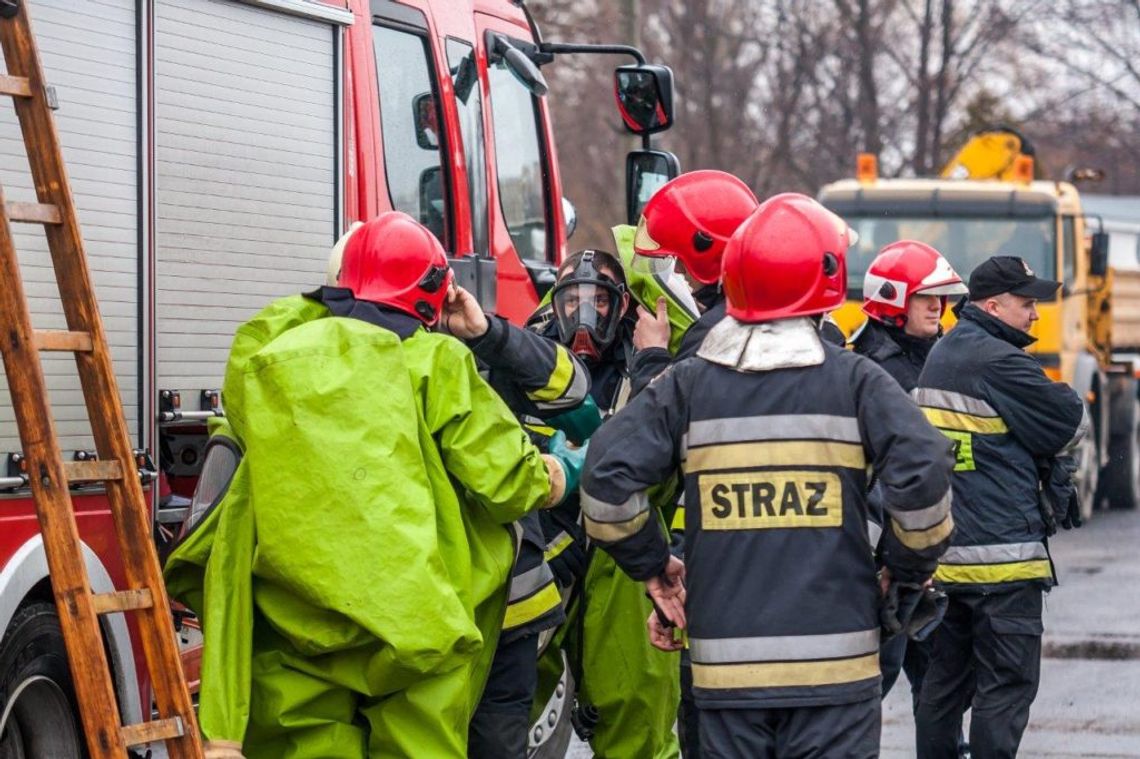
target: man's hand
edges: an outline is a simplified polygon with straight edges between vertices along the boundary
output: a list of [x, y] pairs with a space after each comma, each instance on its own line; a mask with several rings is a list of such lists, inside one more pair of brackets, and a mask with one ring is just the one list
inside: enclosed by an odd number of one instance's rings
[[442, 310], [442, 323], [445, 331], [458, 338], [465, 340], [477, 338], [485, 334], [489, 328], [489, 323], [487, 318], [475, 297], [461, 287], [454, 286], [450, 289]]
[[671, 555], [663, 574], [646, 581], [647, 592], [657, 608], [675, 626], [683, 629], [686, 625], [686, 621], [684, 607], [686, 595], [684, 586], [685, 568], [684, 563], [678, 558]]
[[884, 566], [879, 570], [878, 577], [881, 597], [885, 598], [888, 594], [892, 578], [890, 570]]
[[635, 349], [642, 350], [655, 347], [668, 349], [671, 333], [671, 329], [667, 314], [667, 305], [664, 296], [657, 299], [655, 314], [649, 312], [643, 306], [638, 306], [638, 318], [633, 337], [633, 342]]
[[675, 640], [674, 635], [675, 628], [663, 626], [656, 609], [649, 614], [647, 625], [651, 645], [660, 650], [667, 652], [677, 651], [684, 647], [683, 641]]

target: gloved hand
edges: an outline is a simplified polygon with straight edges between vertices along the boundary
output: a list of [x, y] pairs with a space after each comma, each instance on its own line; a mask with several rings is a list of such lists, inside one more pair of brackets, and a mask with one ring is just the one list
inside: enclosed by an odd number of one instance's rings
[[1060, 519], [1060, 524], [1063, 529], [1067, 530], [1081, 527], [1083, 524], [1081, 513], [1080, 500], [1075, 490], [1069, 496], [1066, 512]]
[[548, 465], [558, 467], [561, 471], [557, 473], [552, 472], [552, 497], [545, 507], [549, 508], [556, 506], [564, 501], [568, 494], [577, 490], [586, 458], [587, 444], [579, 448], [570, 446], [564, 432], [558, 431], [550, 439], [548, 446], [548, 453], [543, 455]]
[[941, 621], [948, 607], [948, 599], [945, 593], [928, 584], [919, 584], [906, 582], [890, 581], [880, 608], [881, 633], [883, 641], [899, 633], [904, 633], [913, 640], [925, 640]]
[[602, 423], [602, 415], [592, 397], [587, 395], [584, 401], [573, 409], [545, 420], [549, 426], [565, 433], [566, 438], [576, 445], [583, 445]]
[[1058, 525], [1066, 530], [1081, 527], [1080, 500], [1073, 477], [1078, 465], [1076, 459], [1071, 456], [1061, 456], [1054, 459], [1038, 462], [1038, 470], [1041, 481], [1041, 490], [1039, 495], [1040, 507], [1047, 535], [1052, 536], [1056, 531]]

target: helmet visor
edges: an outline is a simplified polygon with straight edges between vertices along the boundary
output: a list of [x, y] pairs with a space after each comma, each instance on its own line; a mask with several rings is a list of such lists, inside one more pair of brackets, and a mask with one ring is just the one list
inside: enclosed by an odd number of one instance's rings
[[650, 235], [647, 228], [647, 222], [644, 214], [640, 219], [636, 229], [634, 240], [634, 250], [641, 255], [656, 255], [655, 252], [661, 250], [661, 245], [655, 240]]
[[585, 280], [572, 280], [554, 288], [552, 300], [561, 340], [565, 344], [570, 345], [579, 331], [584, 329], [600, 351], [614, 342], [622, 315], [623, 289], [616, 284], [598, 279]]
[[674, 256], [648, 256], [635, 253], [632, 259], [632, 267], [634, 271], [645, 274], [665, 278], [669, 277], [674, 273], [676, 260]]

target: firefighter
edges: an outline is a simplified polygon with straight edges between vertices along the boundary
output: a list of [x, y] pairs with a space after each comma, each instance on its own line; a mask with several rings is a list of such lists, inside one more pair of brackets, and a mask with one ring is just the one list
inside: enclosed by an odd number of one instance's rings
[[853, 349], [879, 364], [909, 393], [916, 385], [927, 356], [942, 332], [941, 321], [949, 296], [966, 295], [967, 287], [945, 258], [933, 247], [917, 241], [903, 240], [885, 246], [871, 263], [864, 278], [862, 310], [869, 318], [852, 338]]
[[[949, 297], [966, 294], [967, 288], [946, 259], [931, 246], [913, 240], [903, 240], [886, 245], [871, 263], [864, 278], [862, 311], [869, 317], [852, 339], [854, 351], [871, 359], [891, 375], [908, 394], [913, 390], [930, 350], [942, 333], [941, 320]], [[925, 641], [909, 641], [904, 633], [885, 640], [881, 653], [884, 698], [903, 669], [911, 683], [913, 708], [917, 708], [922, 679], [929, 661], [929, 643]], [[870, 498], [872, 513], [869, 527], [873, 544], [877, 546], [881, 534], [882, 514], [876, 511], [877, 498], [874, 489]]]
[[[569, 619], [560, 636], [577, 682], [576, 729], [589, 742], [595, 756], [605, 759], [670, 759], [680, 752], [673, 731], [679, 697], [678, 656], [654, 649], [644, 635], [644, 619], [651, 606], [640, 585], [623, 574], [608, 555], [587, 547], [576, 498], [569, 498], [561, 507], [541, 513], [547, 528], [548, 554], [554, 557], [574, 557], [567, 566], [581, 565], [584, 570], [573, 577], [562, 575], [578, 587]], [[582, 250], [568, 257], [560, 266], [552, 293], [550, 320], [533, 325], [544, 335], [569, 347], [585, 363], [591, 374], [591, 399], [607, 418], [627, 401], [630, 385], [629, 368], [632, 346], [631, 296], [623, 267], [615, 256], [602, 250]], [[659, 504], [671, 504], [672, 491], [659, 493]]]
[[[573, 552], [552, 558], [553, 567], [543, 559], [547, 543], [538, 513], [531, 512], [518, 523], [520, 533], [519, 550], [512, 573], [510, 593], [502, 631], [487, 684], [469, 730], [468, 756], [474, 759], [526, 759], [531, 708], [538, 677], [538, 641], [540, 632], [555, 628], [565, 620], [560, 592], [554, 573], [573, 558]], [[515, 414], [544, 421], [575, 409], [587, 398], [591, 377], [583, 364], [568, 348], [553, 340], [514, 326], [502, 318], [487, 316], [471, 293], [456, 286], [444, 306], [441, 323], [445, 331], [465, 341], [487, 372], [487, 380]], [[562, 446], [561, 438], [546, 445]]]
[[[701, 315], [685, 332], [674, 355], [669, 349], [673, 327], [666, 318], [665, 304], [659, 301], [654, 312], [639, 306], [639, 317], [634, 335], [635, 354], [631, 367], [634, 394], [641, 392], [651, 380], [671, 364], [694, 355], [711, 327], [725, 316], [725, 300], [720, 281], [722, 256], [729, 238], [759, 205], [756, 197], [743, 181], [731, 174], [715, 170], [701, 170], [683, 174], [662, 186], [646, 204], [634, 236], [634, 266], [661, 275], [677, 270], [688, 282]], [[693, 700], [688, 652], [681, 651], [681, 703], [678, 718], [678, 733], [685, 757], [700, 757], [697, 709]], [[678, 503], [671, 521], [675, 546], [683, 539], [684, 506]]]
[[[175, 551], [166, 570], [176, 591], [189, 588], [205, 621], [200, 726], [211, 744], [243, 743], [247, 757], [464, 757], [470, 720], [489, 669], [503, 616], [514, 549], [510, 524], [535, 508], [555, 505], [575, 483], [580, 462], [572, 455], [540, 455], [502, 401], [478, 375], [472, 354], [454, 338], [432, 332], [453, 281], [443, 249], [427, 230], [402, 213], [389, 212], [361, 227], [347, 243], [340, 273], [341, 286], [277, 301], [238, 329], [225, 377], [226, 422], [241, 460], [225, 495]], [[205, 586], [196, 590], [191, 584], [194, 566]]]
[[[821, 340], [816, 319], [841, 304], [846, 296], [846, 252], [851, 236], [842, 220], [805, 195], [781, 194], [766, 201], [733, 235], [723, 257], [727, 317], [711, 329], [694, 358], [672, 366], [592, 437], [581, 492], [587, 533], [634, 579], [642, 580], [660, 611], [647, 617], [651, 639], [662, 649], [680, 648], [660, 618], [687, 629], [703, 757], [835, 756], [870, 757], [878, 755], [880, 726], [879, 599], [882, 593], [866, 529], [868, 464], [880, 481], [890, 522], [883, 559], [896, 579], [922, 584], [931, 574], [952, 530], [949, 497], [950, 447], [888, 375], [871, 361]], [[671, 555], [664, 532], [650, 511], [644, 491], [680, 466], [685, 475], [685, 562]]]
[[1089, 421], [1082, 401], [1070, 386], [1049, 380], [1036, 360], [1023, 350], [1035, 340], [1028, 332], [1037, 317], [1036, 300], [1053, 298], [1061, 283], [1038, 278], [1021, 258], [997, 255], [981, 263], [970, 275], [968, 301], [955, 309], [960, 322], [931, 352], [913, 395], [926, 415], [955, 444], [956, 462], [952, 478], [955, 521], [960, 525], [934, 577], [951, 597], [947, 614], [932, 638], [932, 659], [923, 683], [916, 720], [919, 757], [954, 757], [964, 710], [972, 708], [969, 742], [973, 754], [985, 757], [1015, 756], [1038, 687], [1042, 630], [1042, 595], [1056, 582], [1045, 540], [1052, 514], [1042, 510], [1037, 460], [1065, 453], [1082, 439]]

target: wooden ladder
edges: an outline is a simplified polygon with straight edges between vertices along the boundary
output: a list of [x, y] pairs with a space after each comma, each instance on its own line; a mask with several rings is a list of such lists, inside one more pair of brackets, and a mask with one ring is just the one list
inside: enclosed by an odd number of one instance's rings
[[[203, 756], [194, 708], [186, 687], [169, 604], [152, 539], [151, 527], [98, 305], [91, 282], [77, 216], [25, 0], [0, 0], [0, 40], [8, 73], [0, 76], [0, 92], [13, 98], [39, 203], [6, 203], [0, 186], [0, 347], [42, 533], [50, 576], [87, 743], [92, 759], [123, 758], [129, 747], [162, 740], [172, 758]], [[122, 726], [112, 678], [97, 615], [137, 611], [138, 630], [159, 717], [154, 721]], [[104, 482], [129, 588], [108, 593], [93, 594], [88, 579], [68, 485], [79, 482]], [[97, 460], [64, 463], [55, 431], [38, 351], [73, 351], [97, 450]], [[68, 328], [64, 331], [33, 330], [9, 222], [37, 223], [44, 226]]]

